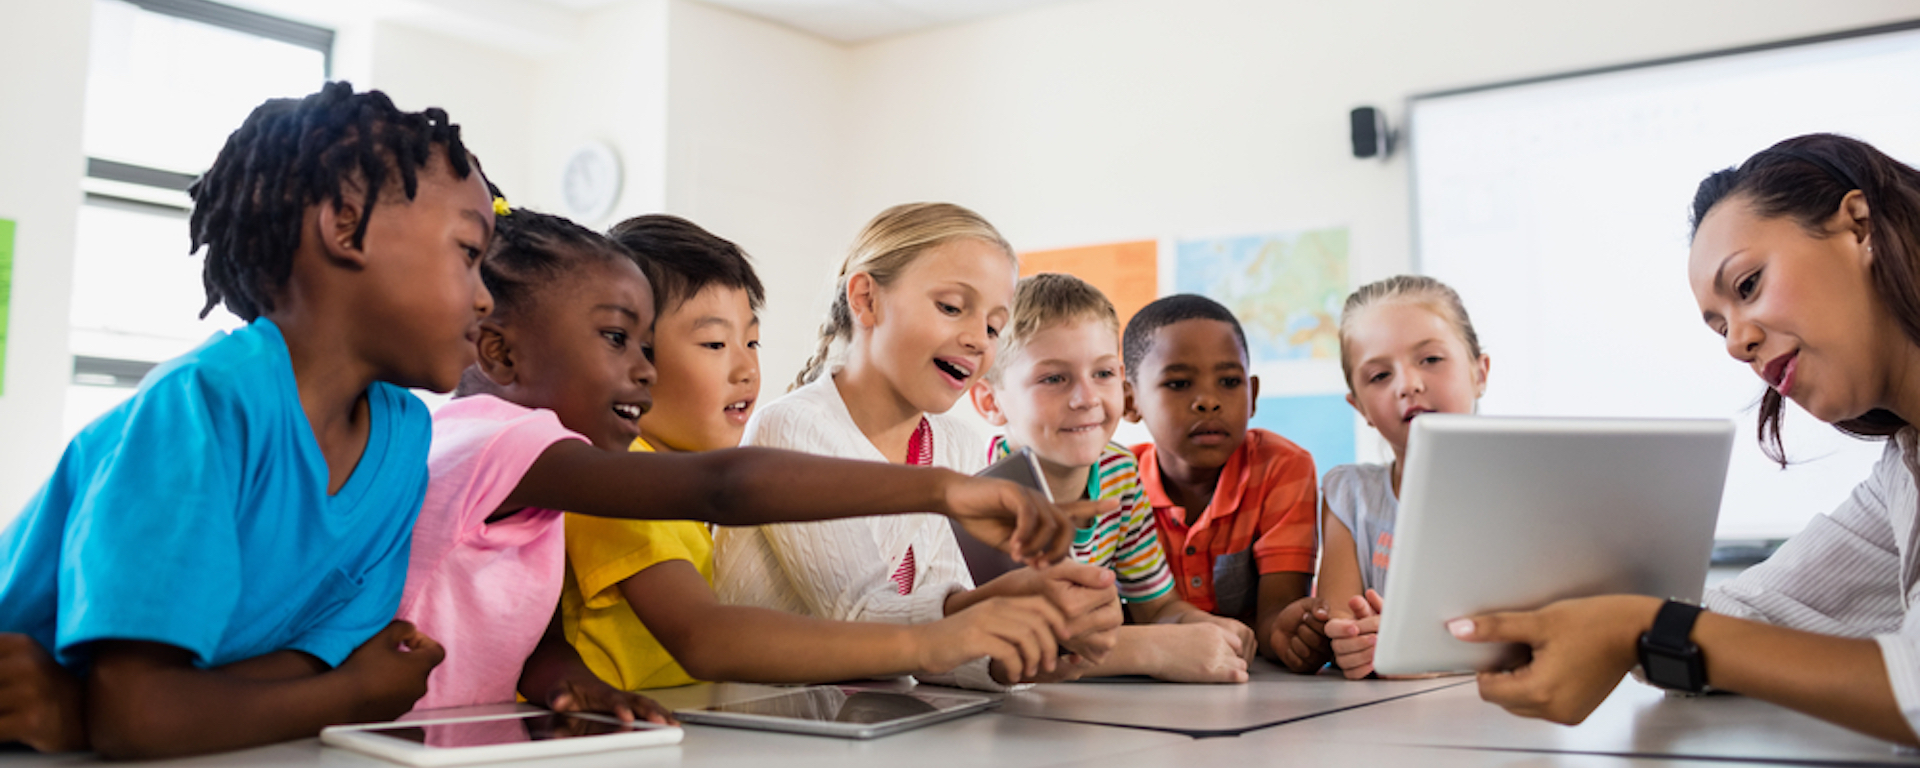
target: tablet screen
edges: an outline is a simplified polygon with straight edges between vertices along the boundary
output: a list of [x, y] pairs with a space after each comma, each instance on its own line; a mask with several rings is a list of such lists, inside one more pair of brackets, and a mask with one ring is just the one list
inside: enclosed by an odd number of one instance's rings
[[869, 724], [888, 722], [977, 704], [980, 699], [932, 694], [856, 690], [833, 687], [818, 687], [761, 699], [704, 707], [702, 711], [734, 713], [812, 721]]
[[429, 724], [411, 727], [398, 724], [392, 727], [367, 729], [367, 731], [422, 745], [445, 748], [490, 746], [504, 744], [627, 733], [637, 729], [609, 718], [556, 713], [534, 712], [515, 717]]

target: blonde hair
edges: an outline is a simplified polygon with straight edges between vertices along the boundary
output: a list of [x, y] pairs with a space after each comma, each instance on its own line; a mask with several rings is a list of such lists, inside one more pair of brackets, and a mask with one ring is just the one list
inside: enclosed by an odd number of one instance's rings
[[980, 215], [961, 206], [943, 203], [914, 203], [894, 206], [881, 212], [862, 229], [839, 271], [828, 319], [821, 327], [818, 348], [789, 389], [795, 389], [815, 380], [828, 365], [836, 341], [851, 341], [853, 321], [847, 295], [849, 277], [862, 273], [869, 275], [879, 287], [886, 287], [920, 256], [934, 247], [958, 238], [974, 238], [999, 247], [1017, 267], [1017, 257], [1004, 237]]
[[989, 381], [999, 382], [1007, 361], [1044, 329], [1072, 321], [1099, 321], [1114, 334], [1116, 342], [1114, 352], [1118, 353], [1119, 326], [1117, 312], [1108, 298], [1096, 287], [1073, 275], [1060, 273], [1043, 273], [1022, 278], [1018, 283], [1010, 319], [999, 340], [999, 349], [995, 361], [986, 374]]
[[1342, 311], [1338, 331], [1343, 376], [1352, 391], [1353, 361], [1350, 354], [1350, 330], [1355, 318], [1364, 310], [1387, 303], [1406, 302], [1424, 306], [1448, 322], [1464, 342], [1471, 357], [1476, 361], [1484, 354], [1465, 307], [1456, 291], [1443, 283], [1430, 277], [1415, 275], [1396, 275], [1361, 287], [1348, 296]]

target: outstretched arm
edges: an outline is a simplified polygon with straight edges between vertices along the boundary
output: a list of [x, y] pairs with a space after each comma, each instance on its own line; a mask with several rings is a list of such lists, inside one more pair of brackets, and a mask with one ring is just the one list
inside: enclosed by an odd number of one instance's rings
[[297, 657], [278, 655], [255, 666], [241, 662], [241, 673], [195, 668], [190, 651], [161, 643], [113, 640], [96, 642], [89, 647], [94, 661], [87, 680], [87, 725], [95, 750], [111, 759], [142, 759], [208, 753], [313, 736], [324, 726], [346, 722], [387, 720], [404, 714], [425, 691], [428, 673], [445, 655], [439, 645], [404, 622], [395, 622], [359, 648], [336, 670], [310, 675], [292, 675]]
[[[1897, 702], [1879, 642], [1815, 634], [1706, 612], [1701, 614], [1690, 637], [1701, 649], [1710, 686], [1772, 702], [1882, 739], [1912, 746], [1920, 743]], [[1662, 601], [1652, 597], [1619, 595], [1562, 601], [1537, 611], [1486, 615], [1451, 622], [1449, 629], [1457, 636], [1470, 641], [1523, 643], [1531, 647], [1531, 661], [1510, 671], [1482, 672], [1478, 678], [1482, 697], [1516, 714], [1568, 724], [1580, 723], [1605, 699], [1637, 661], [1637, 638], [1649, 629]]]
[[933, 623], [914, 625], [836, 621], [761, 608], [720, 604], [691, 562], [669, 559], [620, 582], [619, 589], [640, 620], [689, 675], [699, 680], [771, 683], [805, 683], [922, 673], [943, 674], [973, 659], [989, 655], [1019, 676], [1030, 677], [1054, 663], [1056, 638], [1066, 631], [1065, 618], [1043, 598], [993, 600]]
[[598, 516], [643, 519], [697, 519], [724, 525], [753, 525], [920, 511], [943, 513], [960, 521], [975, 535], [1032, 562], [1052, 562], [1065, 555], [1077, 520], [1089, 518], [1114, 503], [1079, 502], [1057, 506], [1035, 493], [1005, 481], [975, 478], [945, 470], [830, 458], [773, 449], [745, 448], [687, 454], [611, 453], [577, 441], [561, 441], [541, 453], [500, 510], [540, 507]]

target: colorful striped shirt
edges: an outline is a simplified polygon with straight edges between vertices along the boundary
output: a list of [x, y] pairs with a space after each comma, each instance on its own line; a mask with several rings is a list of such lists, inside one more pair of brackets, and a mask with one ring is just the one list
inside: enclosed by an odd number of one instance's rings
[[[1163, 553], [1153, 513], [1141, 484], [1136, 458], [1125, 446], [1109, 443], [1089, 473], [1086, 498], [1094, 500], [1117, 498], [1122, 503], [1118, 510], [1100, 516], [1091, 527], [1077, 530], [1071, 553], [1076, 561], [1108, 568], [1116, 572], [1119, 595], [1125, 602], [1144, 602], [1170, 595], [1173, 579]], [[990, 460], [998, 460], [1011, 452], [1011, 447], [1004, 437], [995, 437], [990, 448]]]

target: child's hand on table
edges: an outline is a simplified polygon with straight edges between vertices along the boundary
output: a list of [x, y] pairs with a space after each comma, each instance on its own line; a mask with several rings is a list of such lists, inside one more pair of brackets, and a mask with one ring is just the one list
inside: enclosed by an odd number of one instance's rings
[[625, 724], [639, 720], [662, 725], [679, 725], [671, 712], [653, 700], [636, 693], [617, 689], [597, 677], [587, 676], [563, 679], [556, 683], [547, 697], [547, 707], [555, 712], [590, 712], [612, 715]]
[[360, 718], [369, 721], [391, 720], [409, 711], [426, 692], [429, 673], [444, 659], [445, 651], [439, 643], [418, 630], [410, 622], [396, 620], [353, 651], [339, 668], [340, 672], [351, 676], [358, 681], [361, 693], [358, 698], [364, 708]]
[[[1225, 623], [1199, 620], [1184, 621], [1155, 630], [1176, 634], [1178, 638], [1162, 647], [1168, 654], [1157, 666], [1156, 678], [1172, 682], [1195, 683], [1245, 683], [1248, 679], [1249, 650], [1255, 646], [1255, 640], [1251, 630], [1238, 621], [1224, 619]], [[1237, 631], [1226, 624], [1238, 627]]]
[[982, 656], [992, 657], [995, 679], [1003, 684], [1030, 679], [1054, 671], [1058, 663], [1058, 638], [1066, 636], [1067, 622], [1063, 613], [1046, 598], [1032, 595], [1015, 597], [993, 597], [939, 621], [914, 627], [915, 653], [921, 672], [943, 674]]
[[1238, 638], [1238, 644], [1243, 660], [1251, 662], [1258, 652], [1257, 640], [1253, 629], [1242, 622], [1232, 618], [1219, 616], [1196, 609], [1180, 615], [1179, 624], [1211, 624]]
[[1348, 608], [1353, 617], [1334, 618], [1326, 623], [1326, 633], [1330, 641], [1335, 663], [1348, 679], [1362, 679], [1373, 673], [1374, 654], [1384, 603], [1383, 598], [1374, 590], [1368, 589], [1364, 595], [1350, 598]]
[[1108, 569], [1076, 562], [1066, 562], [1033, 571], [1042, 578], [1041, 591], [1067, 618], [1067, 634], [1059, 641], [1062, 648], [1091, 663], [1101, 662], [1119, 641], [1114, 631], [1124, 623], [1124, 614], [1118, 597], [1114, 574]]
[[0, 632], [0, 743], [17, 741], [41, 752], [81, 751], [88, 748], [81, 682], [61, 666], [29, 635]]
[[1272, 628], [1269, 644], [1286, 668], [1296, 672], [1314, 672], [1331, 660], [1332, 654], [1328, 645], [1328, 622], [1330, 614], [1323, 600], [1310, 596], [1297, 600], [1282, 609]]

